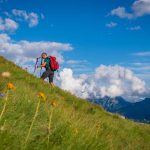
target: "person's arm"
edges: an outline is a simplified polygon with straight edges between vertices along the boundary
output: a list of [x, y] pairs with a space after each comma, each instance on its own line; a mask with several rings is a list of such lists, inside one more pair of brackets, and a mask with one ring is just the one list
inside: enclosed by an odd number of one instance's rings
[[38, 66], [39, 67], [45, 67], [46, 66], [46, 62], [44, 62], [44, 63]]

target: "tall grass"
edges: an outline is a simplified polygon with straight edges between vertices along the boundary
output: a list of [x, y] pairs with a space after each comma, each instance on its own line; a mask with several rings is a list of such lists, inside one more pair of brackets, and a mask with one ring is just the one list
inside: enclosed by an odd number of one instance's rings
[[[33, 120], [38, 101], [37, 100], [37, 92], [42, 91], [46, 94], [47, 98], [46, 103], [40, 103], [40, 109], [38, 109], [38, 114], [35, 119], [29, 136], [27, 141], [26, 149], [31, 150], [100, 150], [149, 150], [150, 144], [150, 126], [148, 125], [136, 123], [125, 119], [121, 119], [119, 116], [111, 114], [106, 112], [100, 107], [78, 98], [68, 92], [66, 92], [56, 87], [53, 88], [48, 84], [20, 69], [20, 68], [0, 57], [0, 72], [7, 71], [11, 73], [11, 78], [4, 78], [0, 77], [0, 93], [5, 92], [5, 87], [8, 82], [12, 82], [12, 80], [16, 87], [15, 91], [8, 95], [11, 100], [7, 105], [5, 113], [2, 118], [0, 124], [0, 150], [19, 150], [21, 149]], [[0, 97], [0, 111], [3, 107], [4, 98]], [[54, 108], [51, 106], [52, 102], [56, 102], [57, 106]]]

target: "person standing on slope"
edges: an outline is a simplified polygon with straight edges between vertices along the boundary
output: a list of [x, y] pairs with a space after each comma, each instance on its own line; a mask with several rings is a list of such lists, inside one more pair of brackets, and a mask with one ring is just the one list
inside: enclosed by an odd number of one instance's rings
[[42, 80], [43, 78], [43, 80], [48, 77], [49, 79], [49, 83], [53, 86], [54, 86], [53, 82], [54, 74], [54, 69], [53, 71], [50, 64], [50, 62], [51, 64], [50, 59], [47, 54], [47, 52], [46, 54], [45, 52], [41, 54], [41, 58], [45, 61], [39, 66], [37, 67], [43, 67], [47, 70], [44, 72], [43, 73], [41, 77]]

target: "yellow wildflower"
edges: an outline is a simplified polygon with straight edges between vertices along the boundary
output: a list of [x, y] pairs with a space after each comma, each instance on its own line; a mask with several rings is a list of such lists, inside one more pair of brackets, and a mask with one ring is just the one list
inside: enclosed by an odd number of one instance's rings
[[45, 101], [46, 101], [46, 96], [43, 92], [39, 92], [37, 95], [38, 97]]
[[13, 84], [9, 82], [8, 84], [7, 82], [7, 89], [10, 90], [15, 90], [16, 88]]
[[57, 105], [55, 101], [52, 101], [51, 104], [53, 107], [56, 107]]

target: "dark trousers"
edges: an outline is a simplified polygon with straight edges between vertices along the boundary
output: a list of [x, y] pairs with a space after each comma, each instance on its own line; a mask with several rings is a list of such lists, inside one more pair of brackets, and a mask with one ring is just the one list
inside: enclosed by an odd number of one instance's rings
[[49, 79], [49, 83], [53, 83], [54, 73], [55, 72], [50, 69], [46, 69], [45, 73], [44, 71], [41, 77], [43, 80], [48, 77]]

